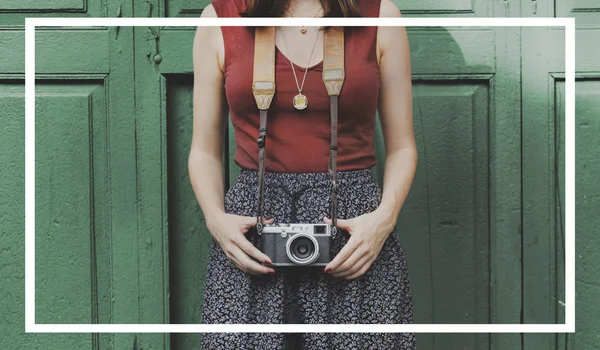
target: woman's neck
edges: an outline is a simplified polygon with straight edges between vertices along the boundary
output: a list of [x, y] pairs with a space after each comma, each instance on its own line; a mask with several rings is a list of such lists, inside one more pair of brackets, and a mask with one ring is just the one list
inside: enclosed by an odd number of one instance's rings
[[322, 8], [321, 1], [319, 0], [290, 0], [289, 6], [287, 10], [295, 17], [312, 17], [316, 15], [318, 11]]
[[321, 1], [319, 0], [290, 0], [289, 4], [291, 5], [289, 6], [297, 6], [295, 5], [304, 6], [321, 6]]

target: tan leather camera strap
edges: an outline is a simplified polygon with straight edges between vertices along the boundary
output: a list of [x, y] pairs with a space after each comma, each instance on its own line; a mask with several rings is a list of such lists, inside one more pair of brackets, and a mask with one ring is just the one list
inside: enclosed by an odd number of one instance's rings
[[255, 30], [255, 44], [254, 59], [253, 82], [252, 91], [258, 107], [260, 111], [260, 116], [259, 133], [257, 141], [259, 152], [258, 156], [259, 160], [258, 176], [259, 188], [258, 193], [257, 224], [257, 228], [259, 235], [262, 231], [262, 220], [264, 213], [264, 196], [265, 148], [267, 125], [267, 112], [275, 94], [275, 27], [257, 27]]
[[[255, 33], [254, 69], [253, 76], [253, 94], [260, 112], [260, 122], [257, 143], [259, 150], [258, 159], [259, 163], [258, 170], [258, 186], [257, 231], [261, 234], [263, 226], [262, 221], [264, 213], [264, 197], [265, 151], [267, 124], [267, 112], [275, 94], [275, 27], [256, 27]], [[337, 140], [338, 112], [338, 97], [341, 91], [345, 77], [344, 62], [344, 27], [329, 27], [324, 33], [323, 81], [330, 97], [331, 132], [329, 165], [328, 169], [332, 185], [330, 211], [330, 215], [334, 228], [337, 223], [337, 195], [339, 191], [336, 168], [338, 147]]]
[[344, 27], [331, 27], [325, 32], [324, 41], [323, 80], [330, 97], [331, 131], [329, 169], [330, 179], [332, 183], [332, 187], [330, 211], [330, 217], [335, 228], [337, 224], [337, 196], [339, 189], [337, 181], [337, 157], [338, 145], [337, 138], [338, 116], [338, 98], [342, 88], [345, 78], [344, 55]]

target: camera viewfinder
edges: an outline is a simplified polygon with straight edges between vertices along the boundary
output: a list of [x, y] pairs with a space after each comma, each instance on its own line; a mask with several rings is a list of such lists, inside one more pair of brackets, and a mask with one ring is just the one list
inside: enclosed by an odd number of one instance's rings
[[315, 227], [314, 225], [315, 234], [325, 234], [326, 230], [326, 226], [324, 225], [316, 225]]

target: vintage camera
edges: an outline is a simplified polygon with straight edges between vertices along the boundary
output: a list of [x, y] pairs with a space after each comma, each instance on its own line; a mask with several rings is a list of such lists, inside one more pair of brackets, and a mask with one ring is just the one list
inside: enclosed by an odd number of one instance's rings
[[331, 260], [331, 254], [330, 250], [333, 230], [332, 226], [324, 224], [280, 224], [278, 225], [265, 225], [262, 231], [261, 249], [271, 260], [273, 266], [326, 266]]

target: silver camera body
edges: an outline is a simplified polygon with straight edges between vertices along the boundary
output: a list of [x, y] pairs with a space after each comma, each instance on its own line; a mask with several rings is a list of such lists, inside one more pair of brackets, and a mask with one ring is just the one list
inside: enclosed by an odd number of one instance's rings
[[325, 266], [332, 260], [331, 251], [333, 228], [331, 225], [323, 224], [279, 224], [277, 225], [265, 225], [262, 230], [261, 235], [261, 249], [271, 260], [273, 266]]

